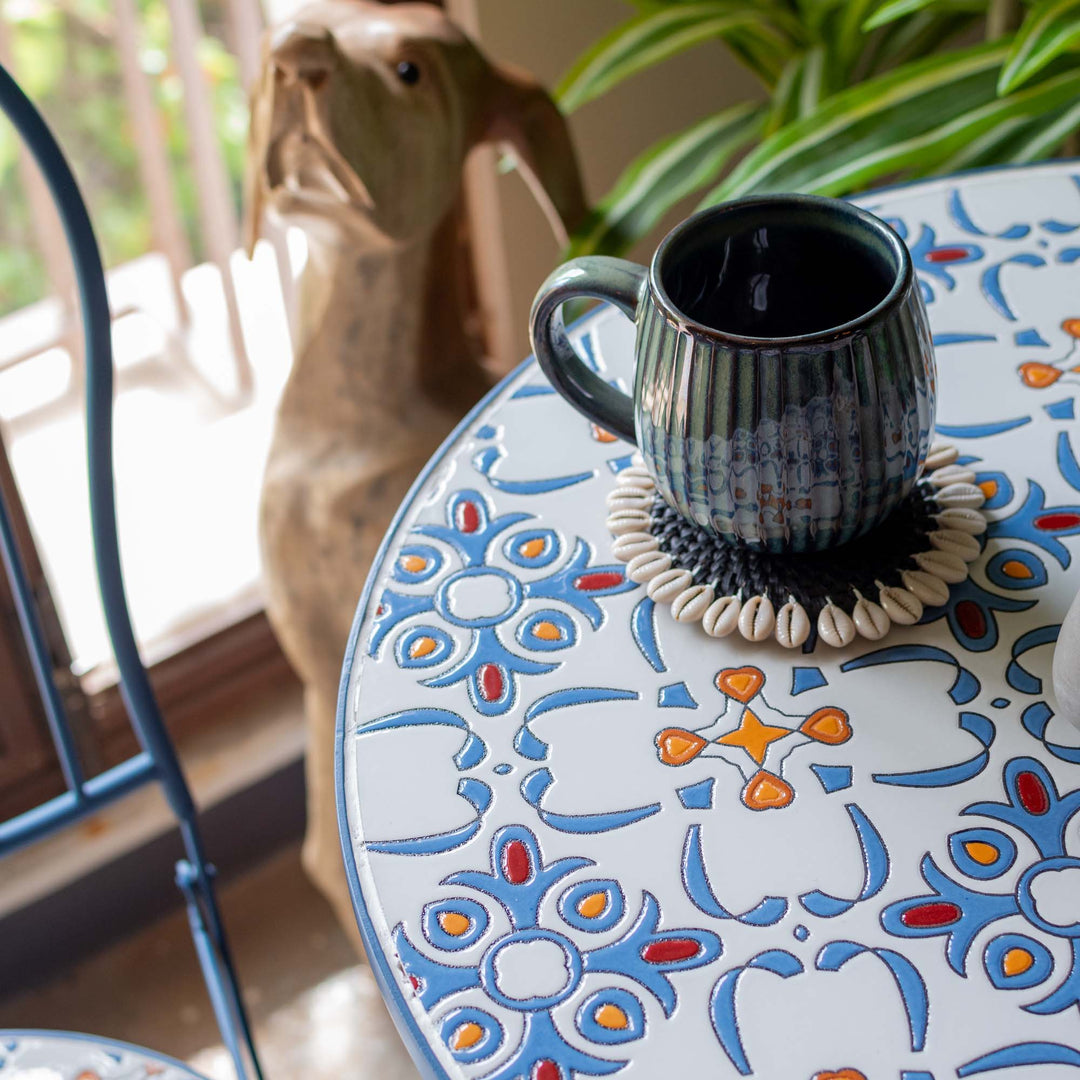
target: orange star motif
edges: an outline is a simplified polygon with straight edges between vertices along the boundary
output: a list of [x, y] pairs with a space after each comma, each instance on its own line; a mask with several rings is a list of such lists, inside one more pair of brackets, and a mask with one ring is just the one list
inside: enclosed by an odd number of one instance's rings
[[792, 730], [788, 728], [763, 724], [751, 709], [746, 708], [743, 713], [739, 727], [714, 741], [720, 744], [741, 747], [759, 764], [763, 763], [768, 748], [771, 743], [792, 734]]

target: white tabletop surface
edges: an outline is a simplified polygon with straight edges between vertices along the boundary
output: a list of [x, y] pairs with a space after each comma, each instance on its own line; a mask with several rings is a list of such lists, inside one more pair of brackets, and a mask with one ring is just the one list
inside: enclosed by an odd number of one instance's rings
[[[1074, 404], [1080, 380], [1080, 165], [1066, 163], [973, 175], [896, 189], [860, 200], [906, 236], [928, 302], [939, 366], [938, 438], [956, 444], [988, 494], [989, 532], [970, 579], [914, 628], [895, 628], [884, 641], [802, 653], [705, 635], [699, 624], [679, 624], [624, 578], [611, 554], [604, 498], [632, 448], [608, 440], [553, 393], [534, 364], [526, 364], [472, 415], [426, 471], [405, 506], [360, 604], [339, 716], [339, 789], [347, 863], [373, 964], [405, 1035], [431, 1077], [551, 1080], [597, 1075], [935, 1080], [988, 1073], [1007, 1078], [1073, 1076], [1080, 1065], [1080, 735], [1055, 715], [1049, 676], [1054, 633], [1080, 583], [1080, 434]], [[581, 324], [576, 337], [605, 378], [629, 380], [633, 326], [608, 310]], [[677, 768], [658, 759], [657, 737], [669, 727], [703, 734], [709, 748]]]

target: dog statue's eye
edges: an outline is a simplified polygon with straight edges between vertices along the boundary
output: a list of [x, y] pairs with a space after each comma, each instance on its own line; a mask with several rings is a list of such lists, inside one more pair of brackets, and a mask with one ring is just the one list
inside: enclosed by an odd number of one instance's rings
[[407, 85], [414, 85], [420, 80], [420, 70], [415, 63], [408, 61], [401, 61], [396, 68], [396, 72], [400, 80]]

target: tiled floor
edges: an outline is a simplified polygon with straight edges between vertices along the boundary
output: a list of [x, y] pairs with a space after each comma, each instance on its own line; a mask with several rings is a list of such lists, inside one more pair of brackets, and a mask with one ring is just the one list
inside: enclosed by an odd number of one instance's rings
[[[416, 1073], [398, 1039], [366, 965], [359, 965], [328, 907], [303, 876], [297, 848], [291, 848], [222, 890], [225, 917], [253, 1017], [267, 1080], [415, 1080]], [[0, 1002], [0, 1027], [41, 1027], [83, 1031], [133, 1042], [188, 1061], [212, 1079], [231, 1080], [232, 1072], [220, 1044], [192, 949], [184, 915], [172, 915], [84, 962], [50, 984]]]

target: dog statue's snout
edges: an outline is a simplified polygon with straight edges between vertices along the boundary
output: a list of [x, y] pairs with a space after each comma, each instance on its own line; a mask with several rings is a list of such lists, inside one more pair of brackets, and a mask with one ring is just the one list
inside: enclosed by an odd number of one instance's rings
[[333, 37], [326, 27], [290, 21], [274, 34], [271, 44], [270, 55], [276, 78], [280, 81], [289, 84], [301, 81], [316, 89], [326, 82], [333, 64]]

